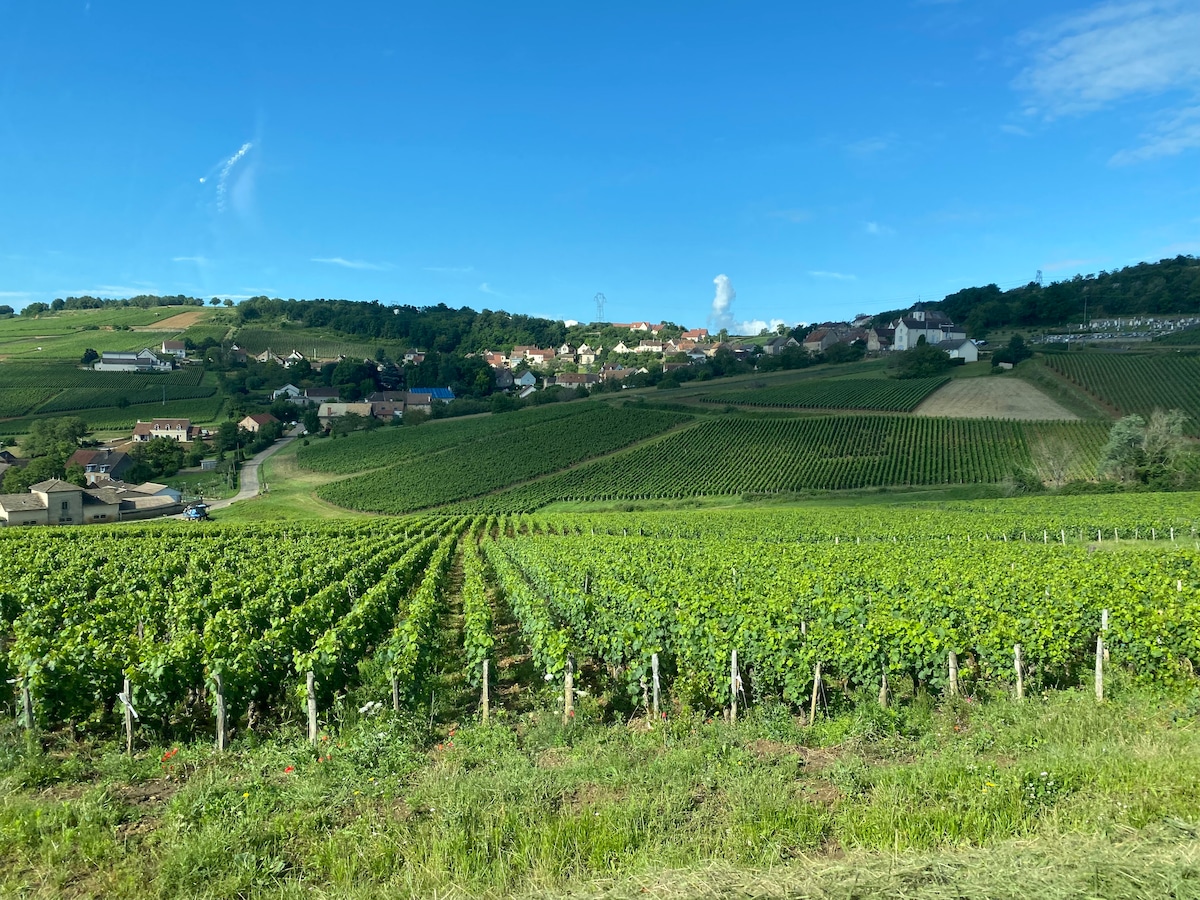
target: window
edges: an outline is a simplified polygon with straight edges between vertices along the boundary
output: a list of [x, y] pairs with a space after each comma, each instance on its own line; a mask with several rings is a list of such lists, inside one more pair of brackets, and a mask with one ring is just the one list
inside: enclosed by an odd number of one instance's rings
[[69, 511], [70, 507], [69, 501], [61, 501], [61, 511], [65, 512]]

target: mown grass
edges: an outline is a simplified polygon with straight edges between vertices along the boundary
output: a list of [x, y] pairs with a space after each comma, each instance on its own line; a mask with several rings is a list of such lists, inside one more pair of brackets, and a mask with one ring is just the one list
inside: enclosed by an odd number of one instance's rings
[[22, 896], [232, 897], [521, 896], [1135, 897], [1200, 896], [1200, 726], [1197, 694], [1164, 697], [1114, 686], [1114, 698], [1100, 706], [1084, 691], [1062, 691], [1018, 703], [1004, 698], [939, 706], [922, 696], [885, 711], [865, 699], [809, 729], [781, 707], [755, 708], [735, 727], [678, 709], [662, 722], [608, 721], [594, 698], [582, 701], [575, 722], [564, 727], [550, 704], [528, 714], [503, 713], [491, 723], [433, 724], [424, 712], [359, 717], [351, 697], [313, 751], [294, 724], [281, 723], [267, 736], [243, 736], [221, 757], [208, 744], [148, 746], [127, 760], [114, 743], [50, 736], [33, 746], [11, 729], [0, 735], [0, 893]]
[[367, 514], [336, 506], [317, 497], [315, 492], [318, 487], [344, 476], [311, 472], [300, 468], [296, 461], [296, 453], [303, 445], [303, 439], [299, 439], [264, 461], [260, 470], [260, 484], [265, 483], [268, 491], [212, 513], [214, 521], [229, 522], [274, 522], [286, 520], [344, 518], [363, 517]]

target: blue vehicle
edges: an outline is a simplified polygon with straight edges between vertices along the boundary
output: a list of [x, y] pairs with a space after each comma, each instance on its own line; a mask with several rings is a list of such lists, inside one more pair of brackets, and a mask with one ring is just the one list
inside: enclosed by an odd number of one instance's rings
[[208, 506], [202, 502], [189, 505], [185, 510], [184, 515], [185, 519], [191, 521], [202, 521], [208, 519]]

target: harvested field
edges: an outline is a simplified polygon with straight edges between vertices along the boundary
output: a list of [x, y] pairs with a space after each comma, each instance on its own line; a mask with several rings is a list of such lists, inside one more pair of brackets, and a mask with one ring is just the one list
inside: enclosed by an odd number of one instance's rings
[[932, 417], [1008, 419], [1026, 421], [1076, 421], [1078, 417], [1027, 382], [1013, 377], [1000, 376], [955, 379], [931, 395], [914, 410], [915, 415]]
[[133, 331], [166, 331], [179, 332], [197, 324], [205, 317], [207, 311], [202, 309], [196, 309], [177, 314], [145, 326], [135, 326], [130, 329]]

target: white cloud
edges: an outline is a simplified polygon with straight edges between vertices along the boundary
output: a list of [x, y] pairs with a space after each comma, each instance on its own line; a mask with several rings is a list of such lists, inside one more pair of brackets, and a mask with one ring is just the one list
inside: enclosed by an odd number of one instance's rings
[[428, 266], [423, 268], [423, 271], [438, 274], [454, 275], [469, 274], [475, 271], [473, 266], [457, 267]]
[[732, 331], [734, 323], [731, 309], [736, 293], [728, 276], [721, 274], [713, 278], [716, 289], [709, 318], [710, 325], [717, 330], [724, 328]]
[[568, 327], [573, 327], [579, 324], [578, 320], [570, 319], [562, 319], [564, 326]]
[[730, 329], [730, 333], [747, 336], [759, 335], [764, 329], [774, 332], [779, 325], [788, 325], [789, 328], [794, 326], [782, 319], [777, 318], [773, 318], [768, 321], [760, 319], [756, 319], [748, 320], [738, 323], [735, 328]]
[[1180, 154], [1191, 149], [1200, 148], [1200, 105], [1180, 109], [1162, 118], [1156, 127], [1141, 136], [1142, 145], [1136, 148], [1119, 151], [1110, 160], [1110, 164], [1120, 166]]
[[312, 258], [311, 261], [324, 264], [335, 265], [356, 270], [361, 270], [384, 271], [392, 268], [391, 264], [385, 263], [373, 263], [368, 261], [347, 259], [340, 257], [333, 257], [331, 258]]
[[208, 265], [210, 261], [205, 256], [178, 256], [172, 258], [172, 262], [183, 263], [192, 263], [200, 266], [204, 266]]
[[869, 221], [863, 224], [865, 233], [875, 236], [889, 236], [895, 234], [895, 230], [888, 226], [873, 221]]
[[1031, 132], [1020, 126], [1012, 124], [1004, 124], [1000, 127], [1002, 132], [1022, 137], [1031, 137]]
[[848, 281], [856, 280], [856, 276], [852, 274], [847, 274], [831, 271], [815, 270], [811, 270], [807, 273], [813, 277], [825, 279]]
[[494, 296], [504, 298], [506, 295], [493, 289], [487, 282], [484, 282], [479, 285], [478, 290], [483, 293]]
[[1063, 18], [1042, 30], [1025, 32], [1021, 41], [1032, 48], [1032, 59], [1013, 84], [1031, 99], [1026, 111], [1049, 119], [1093, 111], [1133, 96], [1152, 96], [1179, 89], [1194, 90], [1200, 85], [1200, 10], [1194, 0], [1132, 0], [1104, 3], [1084, 13]]
[[31, 292], [15, 291], [0, 291], [0, 298], [11, 299], [18, 299], [32, 296]]

